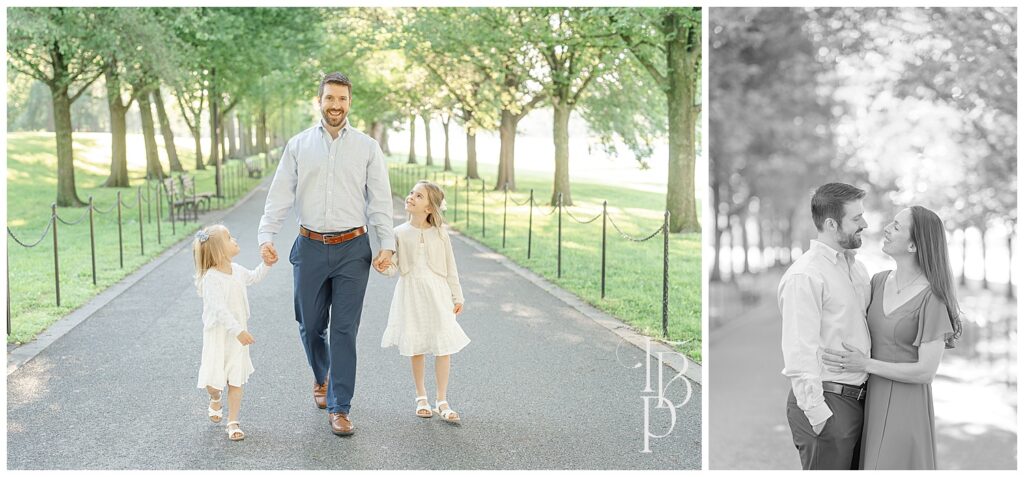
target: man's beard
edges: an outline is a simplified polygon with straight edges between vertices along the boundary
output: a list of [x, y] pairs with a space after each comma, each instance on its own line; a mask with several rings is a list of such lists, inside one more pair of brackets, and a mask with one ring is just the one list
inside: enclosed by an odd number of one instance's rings
[[327, 124], [332, 127], [337, 127], [342, 125], [345, 120], [346, 116], [344, 113], [339, 116], [338, 119], [334, 120], [331, 119], [326, 110], [321, 110], [322, 117]]
[[844, 249], [856, 249], [861, 247], [862, 243], [862, 239], [855, 234], [864, 229], [858, 229], [856, 233], [847, 234], [843, 232], [842, 227], [838, 231], [837, 243]]

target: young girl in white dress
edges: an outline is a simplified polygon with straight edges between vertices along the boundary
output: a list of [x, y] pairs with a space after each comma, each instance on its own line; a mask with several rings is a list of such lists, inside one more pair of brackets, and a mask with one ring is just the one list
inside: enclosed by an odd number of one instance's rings
[[206, 227], [196, 234], [193, 244], [196, 271], [195, 282], [199, 295], [203, 298], [203, 347], [197, 387], [206, 389], [210, 396], [208, 414], [211, 421], [220, 423], [222, 416], [221, 396], [226, 383], [228, 390], [228, 422], [226, 431], [230, 440], [235, 441], [244, 439], [244, 433], [239, 427], [238, 417], [242, 395], [242, 386], [254, 370], [250, 358], [248, 345], [254, 343], [254, 338], [247, 330], [249, 311], [246, 286], [257, 283], [264, 278], [273, 262], [263, 262], [254, 270], [249, 270], [231, 261], [239, 252], [239, 246], [226, 227], [218, 224]]
[[[397, 248], [389, 266], [379, 266], [378, 271], [388, 276], [400, 273], [390, 310], [387, 327], [382, 338], [382, 347], [397, 346], [401, 355], [410, 357], [417, 395], [416, 416], [430, 418], [435, 412], [448, 423], [461, 423], [460, 416], [447, 404], [446, 397], [450, 367], [450, 357], [471, 342], [455, 319], [462, 312], [464, 301], [449, 235], [443, 227], [444, 193], [440, 187], [430, 181], [419, 181], [409, 193], [404, 207], [409, 214], [409, 221], [395, 228]], [[424, 382], [425, 355], [434, 354], [437, 389], [435, 408], [430, 407]]]

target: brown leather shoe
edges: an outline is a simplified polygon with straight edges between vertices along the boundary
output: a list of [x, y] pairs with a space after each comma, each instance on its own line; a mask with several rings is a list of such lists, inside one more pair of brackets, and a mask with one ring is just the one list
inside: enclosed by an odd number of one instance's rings
[[344, 436], [348, 436], [353, 434], [354, 427], [352, 423], [349, 419], [347, 413], [329, 413], [329, 419], [332, 431], [335, 435]]
[[314, 383], [313, 390], [313, 395], [316, 406], [320, 409], [326, 409], [326, 403], [327, 387], [329, 380], [329, 376], [323, 384], [318, 384]]

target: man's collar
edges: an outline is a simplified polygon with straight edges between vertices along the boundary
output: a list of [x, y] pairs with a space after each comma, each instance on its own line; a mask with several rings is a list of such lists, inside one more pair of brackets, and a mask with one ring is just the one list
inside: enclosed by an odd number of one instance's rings
[[846, 260], [849, 261], [856, 257], [856, 249], [843, 249], [842, 251], [838, 251], [826, 244], [813, 238], [810, 242], [811, 248], [817, 248], [821, 254], [830, 260], [833, 264], [837, 263], [840, 255], [847, 256]]
[[[351, 127], [347, 117], [346, 117], [344, 123], [339, 131], [339, 136], [344, 136]], [[322, 118], [318, 123], [318, 127], [320, 131], [324, 134], [329, 134], [324, 123], [324, 119]]]

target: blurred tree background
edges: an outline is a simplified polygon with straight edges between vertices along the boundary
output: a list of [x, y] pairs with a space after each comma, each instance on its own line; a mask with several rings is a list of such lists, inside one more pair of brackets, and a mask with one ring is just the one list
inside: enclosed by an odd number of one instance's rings
[[876, 235], [900, 208], [919, 203], [936, 211], [945, 221], [961, 286], [974, 279], [983, 290], [996, 286], [1012, 297], [1011, 263], [1016, 217], [1016, 22], [1013, 8], [865, 9], [736, 8], [722, 10], [711, 17], [710, 49], [715, 59], [710, 66], [710, 182], [714, 219], [712, 282], [743, 280], [742, 275], [789, 264], [814, 234], [809, 212], [809, 197], [815, 186], [832, 181], [848, 182], [868, 189], [868, 208], [874, 211], [868, 232]]
[[[669, 163], [665, 208], [671, 211], [671, 232], [699, 232], [694, 179], [700, 106], [700, 8], [404, 8], [400, 9], [256, 8], [11, 8], [8, 15], [8, 131], [54, 131], [59, 166], [56, 197], [58, 206], [82, 206], [75, 187], [72, 134], [77, 131], [111, 132], [110, 187], [126, 187], [125, 134], [141, 132], [145, 138], [148, 178], [162, 178], [183, 164], [217, 168], [217, 193], [221, 192], [220, 170], [224, 159], [269, 151], [319, 118], [312, 99], [321, 74], [341, 70], [354, 80], [352, 122], [388, 148], [388, 131], [408, 130], [410, 138], [409, 162], [418, 161], [415, 149], [418, 122], [429, 139], [431, 119], [439, 118], [444, 129], [444, 161], [450, 170], [449, 125], [453, 120], [466, 131], [467, 178], [478, 178], [475, 141], [477, 131], [500, 131], [501, 144], [498, 188], [515, 189], [514, 147], [517, 123], [529, 112], [544, 107], [553, 111], [552, 205], [561, 193], [567, 205], [572, 203], [568, 161], [581, 155], [569, 151], [569, 115], [582, 115], [606, 149], [625, 143], [643, 168], [650, 159]], [[179, 158], [171, 141], [176, 131], [187, 131], [196, 145], [194, 157]], [[654, 141], [668, 137], [668, 158], [652, 158]], [[167, 166], [162, 165], [156, 146], [158, 133], [167, 146]]]

